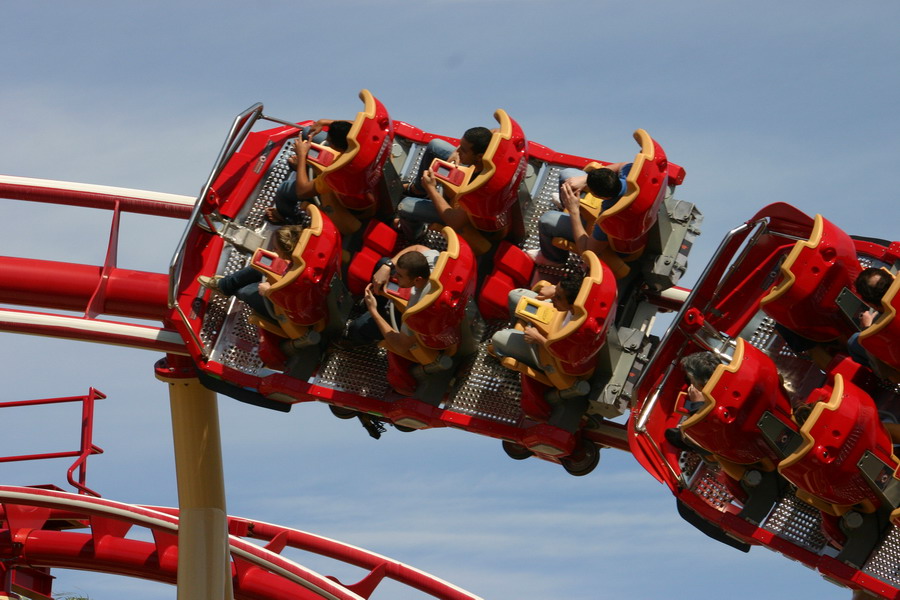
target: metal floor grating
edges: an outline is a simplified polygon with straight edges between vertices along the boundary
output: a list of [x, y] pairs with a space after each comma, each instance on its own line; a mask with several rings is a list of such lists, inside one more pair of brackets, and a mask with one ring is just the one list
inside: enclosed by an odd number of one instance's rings
[[225, 333], [220, 336], [212, 354], [212, 358], [237, 370], [250, 374], [257, 375], [264, 366], [258, 354], [258, 338], [259, 334], [256, 326], [251, 324], [247, 318], [253, 313], [249, 308], [236, 300], [234, 304], [240, 308], [231, 312], [226, 320], [224, 328]]
[[719, 510], [723, 510], [734, 502], [734, 496], [730, 493], [725, 485], [718, 480], [718, 470], [712, 470], [708, 465], [703, 464], [700, 471], [694, 477], [690, 489], [692, 493], [703, 499], [711, 506]]
[[269, 224], [265, 217], [265, 209], [274, 206], [274, 198], [278, 187], [288, 176], [292, 172], [287, 160], [294, 155], [293, 148], [293, 140], [288, 140], [284, 145], [276, 157], [261, 184], [257, 189], [254, 201], [245, 205], [248, 211], [237, 216], [244, 226], [257, 231], [261, 231]]
[[[400, 173], [402, 178], [408, 180], [412, 178], [414, 174], [418, 173], [419, 166], [424, 156], [428, 144], [411, 144], [408, 150], [407, 163], [407, 167], [405, 171]], [[401, 171], [401, 169], [396, 170]]]
[[770, 513], [763, 525], [764, 529], [780, 537], [817, 554], [821, 553], [827, 542], [821, 528], [821, 515], [819, 510], [800, 500], [793, 494], [787, 494], [779, 501]]
[[[487, 341], [498, 327], [487, 328], [478, 322], [474, 336], [482, 340], [476, 352], [462, 363], [457, 370], [456, 385], [451, 387], [444, 408], [451, 411], [511, 424], [517, 423], [521, 418], [518, 374], [502, 367], [496, 359], [487, 353]], [[376, 346], [369, 346], [348, 350], [334, 350], [325, 357], [319, 370], [310, 380], [311, 384], [369, 397], [382, 398], [392, 390], [386, 380], [388, 364], [385, 350]]]
[[333, 351], [325, 356], [318, 371], [310, 380], [310, 384], [368, 397], [382, 398], [392, 390], [386, 379], [388, 364], [385, 349], [373, 345], [350, 350]]
[[[215, 349], [219, 342], [220, 335], [228, 329], [225, 325], [229, 312], [232, 300], [224, 296], [207, 291], [207, 308], [200, 334], [200, 338], [206, 346]], [[244, 267], [249, 259], [249, 255], [243, 253], [230, 246], [226, 246], [217, 273], [223, 275], [228, 275]]]
[[559, 185], [558, 187], [559, 174], [563, 167], [555, 165], [545, 164], [540, 170], [537, 183], [531, 194], [531, 201], [523, 215], [524, 226], [527, 236], [521, 246], [526, 250], [539, 248], [538, 223], [541, 216], [548, 211], [561, 209], [558, 199]]
[[520, 382], [518, 373], [502, 367], [497, 359], [490, 355], [487, 350], [487, 345], [494, 332], [508, 324], [494, 322], [489, 326], [481, 322], [479, 328], [478, 337], [481, 341], [476, 352], [465, 364], [460, 366], [457, 377], [458, 387], [451, 392], [445, 408], [460, 413], [483, 418], [487, 418], [510, 424], [517, 424], [522, 417], [520, 398]]
[[[226, 366], [251, 375], [257, 375], [264, 366], [258, 355], [258, 334], [256, 326], [252, 325], [248, 320], [253, 311], [237, 299], [207, 292], [209, 296], [207, 312], [201, 332], [201, 340], [211, 348], [210, 358]], [[228, 250], [228, 255], [220, 273], [229, 274], [244, 267], [249, 257], [233, 248]]]
[[862, 571], [895, 587], [900, 587], [900, 530], [896, 527], [891, 527], [889, 532], [880, 545], [872, 554], [864, 566]]

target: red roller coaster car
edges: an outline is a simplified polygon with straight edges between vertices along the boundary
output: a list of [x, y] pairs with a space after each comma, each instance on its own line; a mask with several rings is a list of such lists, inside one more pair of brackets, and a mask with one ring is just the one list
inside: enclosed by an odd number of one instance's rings
[[[316, 400], [330, 403], [339, 417], [361, 416], [379, 428], [384, 421], [405, 430], [450, 426], [498, 438], [515, 459], [533, 455], [560, 463], [575, 475], [591, 471], [603, 446], [625, 447], [624, 425], [608, 420], [623, 414], [632, 400], [631, 392], [648, 354], [652, 319], [682, 273], [701, 216], [692, 205], [671, 198], [684, 173], [642, 129], [635, 136], [641, 146], [623, 199], [611, 211], [648, 212], [636, 230], [615, 229], [615, 235], [635, 238], [627, 256], [609, 250], [604, 256], [627, 265], [618, 281], [604, 264], [603, 301], [593, 292], [584, 326], [600, 324], [606, 338], [598, 344], [555, 342], [549, 346], [548, 365], [576, 365], [575, 376], [551, 377], [549, 384], [506, 368], [487, 352], [491, 332], [508, 324], [506, 293], [542, 277], [558, 278], [567, 271], [591, 271], [575, 257], [559, 269], [537, 267], [522, 250], [538, 247], [537, 220], [543, 212], [555, 208], [560, 169], [609, 163], [558, 153], [527, 140], [520, 126], [503, 110], [496, 111], [498, 126], [484, 155], [485, 170], [443, 176], [444, 185], [470, 221], [451, 240], [433, 229], [420, 242], [451, 255], [432, 275], [430, 304], [401, 319], [417, 336], [415, 356], [397, 354], [376, 346], [348, 350], [333, 343], [340, 331], [319, 318], [313, 341], [299, 340], [284, 327], [283, 337], [260, 336], [244, 304], [209, 292], [197, 283], [197, 277], [231, 273], [245, 266], [276, 228], [263, 217], [288, 173], [294, 142], [305, 122], [256, 131], [253, 126], [267, 119], [258, 104], [238, 117], [199, 200], [171, 265], [168, 320], [180, 332], [208, 387], [243, 401], [283, 411], [295, 403]], [[348, 136], [352, 162], [342, 154], [315, 168], [334, 191], [310, 209], [314, 218], [334, 221], [330, 239], [318, 238], [319, 254], [345, 251], [344, 276], [307, 267], [294, 269], [294, 287], [304, 278], [321, 282], [325, 306], [341, 325], [359, 312], [358, 298], [376, 263], [409, 243], [392, 228], [391, 217], [402, 195], [401, 180], [415, 174], [428, 141], [437, 137], [390, 118], [384, 106], [365, 90], [360, 95], [364, 105]], [[497, 275], [511, 270], [512, 278]]]

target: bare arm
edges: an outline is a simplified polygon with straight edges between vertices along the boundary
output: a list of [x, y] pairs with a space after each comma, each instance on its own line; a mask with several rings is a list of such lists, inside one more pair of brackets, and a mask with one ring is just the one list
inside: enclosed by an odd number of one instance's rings
[[443, 222], [454, 229], [459, 231], [468, 224], [468, 217], [464, 210], [452, 207], [438, 190], [435, 176], [431, 170], [426, 170], [423, 174], [421, 180], [421, 185], [436, 208]]
[[301, 140], [299, 139], [295, 141], [295, 151], [297, 156], [296, 173], [296, 182], [295, 191], [298, 198], [305, 199], [309, 199], [316, 195], [314, 182], [309, 178], [308, 172], [307, 159], [311, 143], [307, 140]]
[[561, 188], [561, 198], [563, 205], [570, 215], [573, 234], [573, 240], [575, 244], [576, 253], [580, 255], [587, 250], [598, 251], [600, 243], [596, 240], [587, 232], [581, 219], [580, 206], [580, 197], [566, 181]]
[[311, 139], [317, 134], [324, 130], [325, 128], [330, 126], [335, 120], [329, 119], [318, 119], [310, 128], [308, 134], [308, 138]]
[[397, 331], [391, 326], [377, 310], [377, 305], [373, 290], [373, 284], [369, 284], [365, 289], [364, 300], [368, 311], [372, 317], [382, 335], [388, 347], [404, 353], [409, 351], [416, 341], [414, 336], [408, 336]]
[[867, 310], [862, 312], [859, 316], [859, 320], [860, 326], [864, 329], [870, 327], [875, 320], [878, 314], [872, 310]]
[[587, 186], [587, 175], [572, 177], [564, 182], [564, 184], [568, 184], [576, 194], [580, 194], [584, 192]]
[[540, 333], [534, 326], [529, 325], [525, 327], [524, 334], [524, 338], [527, 343], [531, 344], [546, 345], [548, 339]]
[[537, 300], [549, 300], [555, 295], [556, 291], [556, 285], [545, 285], [540, 288], [537, 292]]

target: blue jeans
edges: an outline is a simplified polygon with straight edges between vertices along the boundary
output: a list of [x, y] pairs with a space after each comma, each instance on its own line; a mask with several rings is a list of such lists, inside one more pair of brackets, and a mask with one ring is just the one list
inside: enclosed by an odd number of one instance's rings
[[[296, 194], [296, 172], [292, 172], [277, 188], [274, 198], [274, 204], [277, 211], [287, 224], [297, 224], [301, 223], [302, 219], [299, 208], [301, 200]], [[323, 131], [317, 134], [311, 140], [316, 143], [321, 144], [327, 139], [327, 133]], [[311, 126], [306, 126], [301, 131], [301, 137], [306, 140]]]
[[[443, 222], [431, 199], [407, 196], [398, 205], [398, 213], [400, 229], [404, 236], [409, 240], [416, 239], [423, 234], [428, 223]], [[420, 187], [421, 177], [425, 170], [429, 168], [434, 158], [446, 160], [456, 151], [456, 147], [441, 139], [434, 139], [429, 142], [423, 155], [417, 171], [410, 183], [411, 187]]]
[[859, 340], [860, 332], [852, 334], [848, 340], [847, 346], [849, 354], [854, 361], [864, 366], [871, 367], [869, 357], [866, 351], [860, 343]]
[[429, 168], [434, 158], [439, 158], [443, 160], [448, 160], [451, 155], [456, 151], [456, 147], [444, 140], [436, 138], [429, 141], [423, 154], [415, 176], [411, 180], [411, 185], [418, 187], [423, 173]]
[[411, 241], [420, 237], [425, 231], [427, 224], [436, 222], [443, 223], [441, 217], [434, 203], [430, 199], [407, 196], [398, 205], [399, 228], [401, 232], [407, 240]]
[[[345, 337], [352, 343], [362, 345], [374, 343], [384, 339], [384, 337], [371, 314], [367, 310], [348, 325]], [[379, 313], [390, 323], [390, 319], [389, 312], [390, 308], [388, 299], [377, 294], [376, 301]]]
[[219, 282], [218, 286], [220, 291], [227, 296], [235, 296], [246, 304], [261, 317], [271, 320], [275, 317], [271, 302], [261, 296], [258, 289], [259, 284], [263, 279], [263, 274], [249, 266], [247, 266], [231, 274], [224, 276]]
[[[512, 328], [508, 328], [496, 332], [492, 338], [494, 352], [501, 357], [511, 357], [536, 369], [542, 370], [539, 359], [536, 346], [525, 341], [524, 333]], [[508, 298], [508, 306], [511, 317], [515, 319], [515, 310], [520, 299], [524, 296], [536, 298], [538, 293], [530, 290], [520, 288], [510, 291]]]
[[[552, 242], [553, 238], [558, 237], [573, 241], [573, 232], [570, 214], [560, 211], [548, 211], [541, 216], [538, 225], [539, 240], [541, 252], [548, 260], [559, 263], [565, 263], [569, 253], [565, 250], [554, 246]], [[560, 186], [567, 180], [571, 178], [586, 175], [583, 170], [572, 168], [566, 168], [561, 171], [559, 177]], [[594, 224], [591, 234], [593, 238], [599, 241], [607, 241], [607, 236], [598, 225]], [[603, 200], [601, 210], [605, 210], [614, 205], [617, 199]]]

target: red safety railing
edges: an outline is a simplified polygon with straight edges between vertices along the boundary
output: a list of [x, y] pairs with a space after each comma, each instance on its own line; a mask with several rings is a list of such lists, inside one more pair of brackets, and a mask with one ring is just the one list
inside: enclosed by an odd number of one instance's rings
[[[87, 460], [89, 456], [103, 453], [103, 449], [95, 445], [92, 440], [94, 408], [95, 400], [106, 398], [105, 394], [91, 387], [87, 395], [67, 397], [7, 402], [0, 403], [0, 408], [9, 408], [77, 402], [82, 402], [81, 435], [80, 446], [78, 450], [0, 457], [0, 463], [75, 457], [75, 461], [67, 471], [67, 480], [79, 493], [99, 497], [101, 495], [86, 486]], [[77, 470], [77, 481], [74, 475]]]

